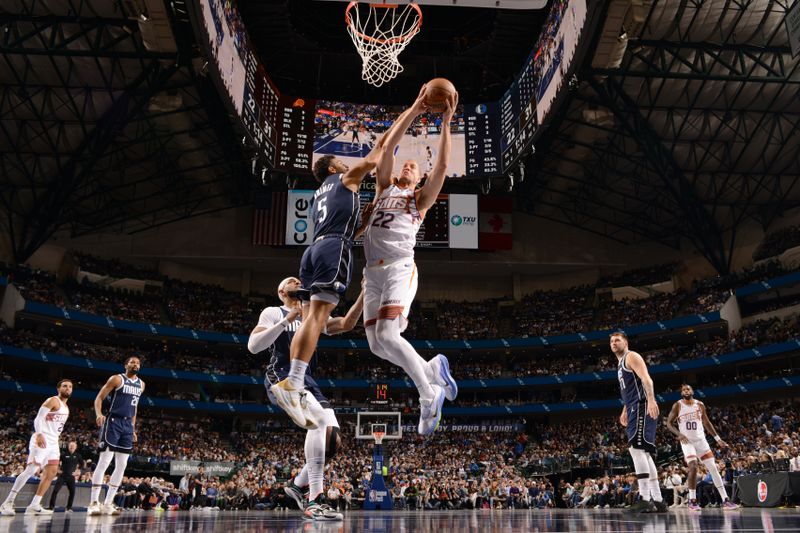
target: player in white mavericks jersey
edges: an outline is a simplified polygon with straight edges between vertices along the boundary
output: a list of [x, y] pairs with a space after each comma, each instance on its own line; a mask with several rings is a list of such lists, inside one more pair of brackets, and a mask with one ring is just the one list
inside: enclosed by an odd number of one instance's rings
[[714, 454], [706, 440], [705, 429], [707, 429], [721, 448], [727, 448], [727, 444], [722, 440], [708, 417], [703, 403], [693, 398], [693, 388], [685, 383], [681, 388], [681, 399], [674, 404], [667, 420], [668, 429], [679, 438], [686, 463], [689, 468], [687, 483], [689, 487], [689, 510], [700, 510], [696, 496], [698, 457], [711, 474], [715, 486], [723, 501], [723, 508], [727, 510], [737, 509], [739, 506], [730, 501], [714, 459]]
[[29, 454], [26, 467], [17, 477], [10, 492], [0, 508], [0, 516], [11, 516], [15, 514], [14, 503], [16, 496], [25, 485], [29, 478], [41, 470], [42, 472], [37, 491], [30, 504], [26, 509], [25, 514], [46, 515], [53, 514], [52, 510], [46, 509], [41, 506], [41, 500], [57, 473], [60, 460], [60, 452], [59, 439], [69, 416], [67, 402], [72, 393], [73, 383], [66, 379], [58, 382], [57, 387], [58, 394], [47, 399], [40, 408], [34, 421], [35, 432], [31, 437], [29, 444]]
[[450, 374], [448, 360], [441, 353], [427, 363], [401, 334], [407, 326], [407, 317], [417, 289], [418, 276], [414, 259], [416, 236], [426, 212], [435, 202], [443, 185], [451, 148], [450, 124], [457, 105], [457, 93], [448, 99], [442, 119], [441, 140], [435, 165], [424, 186], [417, 188], [421, 178], [419, 166], [415, 160], [405, 161], [396, 180], [392, 179], [395, 149], [416, 117], [426, 111], [424, 85], [417, 99], [412, 106], [399, 116], [384, 137], [386, 149], [377, 169], [376, 193], [365, 231], [364, 248], [366, 259], [365, 278], [364, 323], [371, 352], [403, 368], [415, 383], [420, 396], [420, 418], [418, 429], [420, 434], [432, 434], [441, 420], [441, 408], [445, 398], [454, 399], [457, 393], [457, 385]]

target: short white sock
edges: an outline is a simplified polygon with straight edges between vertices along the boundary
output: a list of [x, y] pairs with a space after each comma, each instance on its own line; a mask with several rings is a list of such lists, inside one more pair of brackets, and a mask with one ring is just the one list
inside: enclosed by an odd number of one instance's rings
[[30, 507], [35, 507], [40, 506], [41, 502], [42, 496], [36, 495], [34, 495], [30, 504]]
[[304, 380], [308, 364], [300, 359], [292, 359], [291, 362], [290, 371], [288, 376], [289, 384], [294, 390], [302, 390], [304, 387]]
[[694, 490], [691, 489], [687, 492], [689, 492], [689, 496], [688, 496], [690, 500], [695, 500], [696, 498], [696, 489]]

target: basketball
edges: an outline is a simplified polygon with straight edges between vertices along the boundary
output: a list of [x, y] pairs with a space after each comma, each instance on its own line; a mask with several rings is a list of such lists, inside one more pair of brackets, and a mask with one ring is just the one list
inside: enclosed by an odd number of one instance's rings
[[445, 103], [448, 97], [455, 93], [456, 89], [452, 82], [444, 78], [434, 78], [426, 84], [425, 104], [427, 105], [430, 111], [437, 112], [441, 112], [445, 111], [446, 107]]

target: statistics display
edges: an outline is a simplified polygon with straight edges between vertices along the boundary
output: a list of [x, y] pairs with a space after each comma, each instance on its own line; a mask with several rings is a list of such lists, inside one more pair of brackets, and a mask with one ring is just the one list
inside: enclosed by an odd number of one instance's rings
[[[442, 194], [428, 211], [417, 234], [417, 248], [457, 248], [478, 249], [478, 210], [477, 195]], [[289, 190], [287, 198], [285, 245], [309, 246], [313, 233], [313, 223], [309, 217], [314, 190]], [[360, 198], [362, 208], [374, 199], [374, 192], [361, 191]], [[364, 241], [355, 241], [356, 246], [362, 246]]]
[[281, 94], [270, 78], [255, 52], [249, 45], [248, 36], [237, 9], [232, 2], [223, 0], [199, 0], [202, 22], [215, 66], [227, 94], [248, 135], [268, 165], [279, 170], [294, 172], [310, 172], [313, 128], [314, 101]]

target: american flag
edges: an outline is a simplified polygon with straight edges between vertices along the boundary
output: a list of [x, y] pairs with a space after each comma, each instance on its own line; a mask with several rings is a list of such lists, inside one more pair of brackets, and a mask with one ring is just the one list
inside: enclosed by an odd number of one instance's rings
[[254, 199], [252, 245], [285, 245], [285, 230], [287, 210], [287, 192], [272, 192], [266, 191], [256, 195]]

